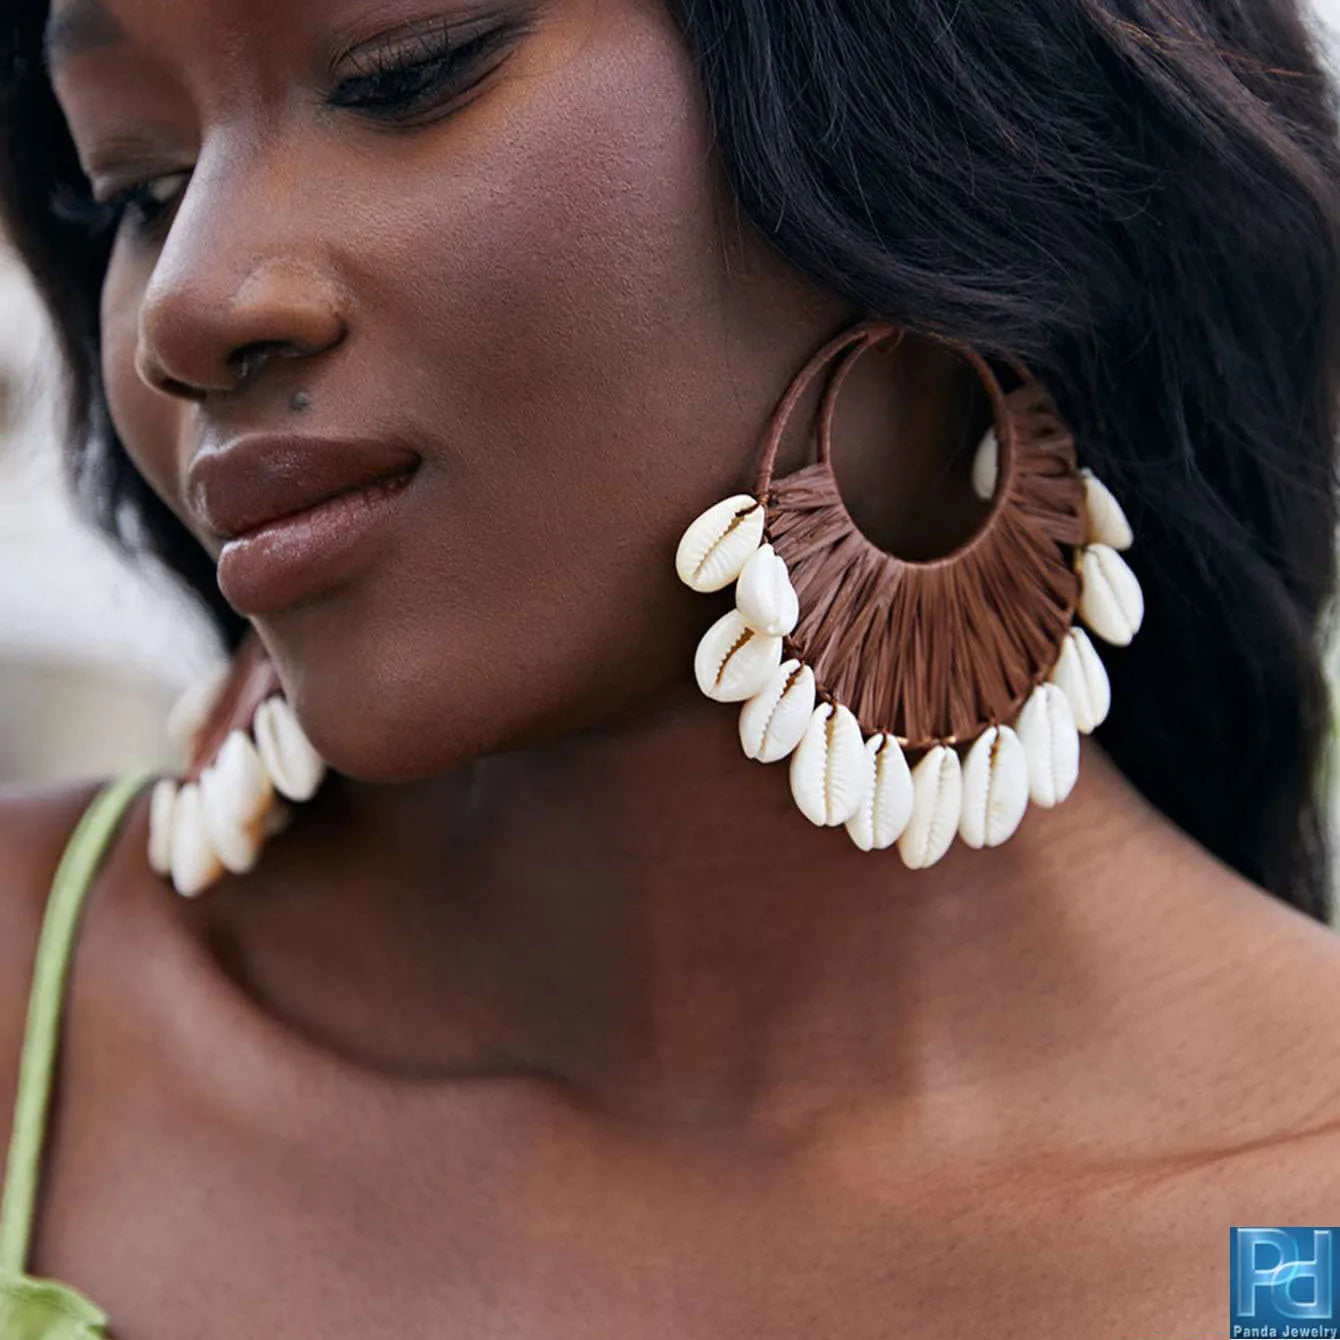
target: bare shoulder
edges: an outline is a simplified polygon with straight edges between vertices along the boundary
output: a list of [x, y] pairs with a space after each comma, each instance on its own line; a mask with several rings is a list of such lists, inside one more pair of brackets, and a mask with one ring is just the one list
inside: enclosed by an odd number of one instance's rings
[[[1234, 1063], [1229, 1098], [1287, 1116], [1275, 1151], [1282, 1164], [1304, 1170], [1306, 1187], [1340, 1191], [1340, 1012], [1340, 931], [1283, 905], [1265, 903], [1272, 916], [1269, 931], [1263, 928], [1252, 944], [1245, 944], [1238, 964], [1224, 964], [1232, 1013], [1226, 1007], [1225, 1058]], [[1240, 965], [1251, 956], [1256, 959], [1250, 970]]]
[[1224, 991], [1216, 999], [1214, 1027], [1203, 1032], [1204, 1046], [1218, 1049], [1222, 1062], [1218, 1098], [1234, 1137], [1200, 1161], [1206, 1180], [1218, 1188], [1232, 1223], [1331, 1224], [1340, 1201], [1340, 932], [1283, 905], [1262, 899], [1259, 920], [1241, 940], [1237, 954], [1223, 962]]
[[35, 944], [52, 877], [76, 824], [107, 779], [65, 782], [37, 787], [0, 787], [0, 870], [5, 874], [0, 884], [0, 1000], [8, 1000], [14, 977], [25, 973]]
[[93, 779], [30, 787], [0, 787], [0, 1028], [0, 1139], [7, 1145], [20, 1050], [36, 948], [51, 882], [62, 854], [81, 816], [107, 779]]

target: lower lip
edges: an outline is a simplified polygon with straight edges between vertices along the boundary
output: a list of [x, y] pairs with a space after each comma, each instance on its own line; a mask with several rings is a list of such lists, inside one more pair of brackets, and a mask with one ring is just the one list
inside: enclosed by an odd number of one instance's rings
[[373, 555], [383, 526], [403, 505], [408, 487], [417, 475], [417, 469], [384, 479], [279, 519], [227, 542], [218, 557], [217, 582], [223, 596], [237, 612], [247, 615], [269, 614], [298, 604], [353, 576]]

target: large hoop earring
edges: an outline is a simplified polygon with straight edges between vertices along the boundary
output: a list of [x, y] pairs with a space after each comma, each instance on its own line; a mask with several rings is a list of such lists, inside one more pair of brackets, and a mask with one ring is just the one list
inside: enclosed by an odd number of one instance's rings
[[265, 841], [283, 830], [292, 819], [292, 804], [312, 799], [327, 774], [327, 766], [306, 737], [283, 692], [279, 677], [257, 633], [252, 629], [222, 670], [191, 685], [172, 708], [167, 725], [169, 737], [189, 754], [184, 774], [160, 778], [151, 791], [148, 856], [152, 870], [169, 879], [182, 896], [195, 896], [222, 877], [225, 870], [242, 875], [255, 867]]
[[[831, 463], [833, 423], [839, 394], [855, 363], [871, 350], [899, 343], [905, 332], [886, 321], [862, 322], [823, 346], [795, 378], [775, 412], [759, 453], [754, 493], [734, 495], [708, 509], [687, 528], [676, 552], [677, 574], [693, 590], [712, 593], [736, 582], [736, 607], [708, 629], [697, 649], [694, 672], [702, 692], [720, 702], [741, 702], [740, 737], [746, 757], [767, 763], [790, 757], [791, 792], [799, 808], [817, 826], [844, 826], [857, 847], [870, 851], [895, 845], [909, 868], [926, 868], [941, 859], [957, 836], [973, 849], [998, 845], [1014, 834], [1030, 802], [1048, 808], [1067, 798], [1078, 776], [1079, 736], [1101, 725], [1111, 705], [1107, 672], [1076, 616], [1114, 646], [1130, 643], [1144, 618], [1141, 585], [1121, 555], [1134, 536], [1112, 492], [1077, 462], [1074, 440], [1044, 388], [1018, 360], [1006, 360], [1019, 384], [1007, 394], [986, 359], [964, 344], [931, 335], [970, 363], [989, 395], [994, 419], [973, 460], [974, 488], [993, 505], [973, 535], [944, 557], [913, 563], [880, 550], [857, 528], [842, 499]], [[815, 460], [779, 480], [773, 474], [780, 442], [806, 390], [831, 367], [814, 434]]]

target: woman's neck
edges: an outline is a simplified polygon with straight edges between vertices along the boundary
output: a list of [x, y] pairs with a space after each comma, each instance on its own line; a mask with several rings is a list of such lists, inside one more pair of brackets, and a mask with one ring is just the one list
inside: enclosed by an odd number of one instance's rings
[[816, 830], [793, 807], [784, 764], [764, 768], [740, 755], [732, 711], [700, 701], [678, 701], [622, 730], [582, 734], [554, 747], [493, 757], [440, 781], [382, 787], [339, 781], [262, 863], [253, 897], [224, 886], [198, 909], [205, 930], [231, 945], [231, 968], [266, 1009], [364, 1065], [420, 1075], [529, 1074], [554, 1078], [595, 1107], [633, 1119], [678, 1125], [750, 1122], [791, 1131], [875, 1096], [908, 1112], [934, 1113], [941, 1099], [977, 1091], [989, 1103], [1017, 1084], [1053, 1091], [1101, 1086], [1109, 1039], [1145, 1037], [1139, 1070], [1153, 1086], [1200, 1063], [1158, 1023], [1161, 1001], [1232, 990], [1213, 951], [1217, 933], [1267, 902], [1147, 804], [1092, 740], [1085, 740], [1079, 785], [1058, 809], [1032, 811], [1005, 846], [976, 853], [958, 844], [931, 870], [907, 871], [895, 852], [860, 853], [841, 830]]

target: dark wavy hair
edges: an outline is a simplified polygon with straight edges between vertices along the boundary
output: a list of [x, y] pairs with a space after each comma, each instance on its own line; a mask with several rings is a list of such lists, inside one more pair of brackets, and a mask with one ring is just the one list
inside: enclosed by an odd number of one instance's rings
[[[1330, 916], [1330, 882], [1324, 785], [1332, 716], [1321, 651], [1335, 578], [1337, 353], [1340, 205], [1335, 96], [1296, 0], [669, 0], [700, 69], [722, 161], [744, 213], [782, 255], [827, 287], [900, 324], [1024, 359], [1046, 383], [1075, 432], [1082, 459], [1122, 498], [1139, 538], [1129, 557], [1146, 591], [1146, 626], [1132, 647], [1109, 654], [1115, 706], [1099, 737], [1120, 768], [1153, 804], [1228, 865], [1309, 916]], [[109, 246], [68, 221], [59, 201], [88, 190], [40, 60], [46, 0], [11, 0], [0, 37], [0, 211], [54, 318], [68, 372], [68, 478], [83, 508], [122, 547], [158, 557], [196, 592], [232, 647], [247, 625], [221, 601], [208, 555], [142, 480], [117, 440], [100, 383], [98, 302]]]

